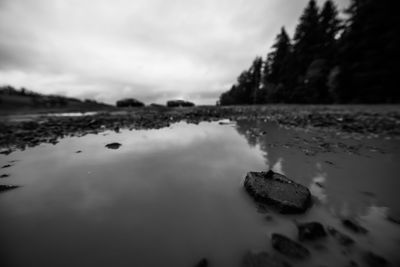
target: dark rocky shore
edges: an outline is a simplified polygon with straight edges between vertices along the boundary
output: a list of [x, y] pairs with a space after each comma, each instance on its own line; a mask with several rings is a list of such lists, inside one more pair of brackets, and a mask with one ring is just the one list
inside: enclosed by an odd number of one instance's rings
[[[317, 245], [319, 240], [323, 241], [332, 238], [345, 250], [358, 245], [355, 241], [345, 234], [330, 226], [325, 226], [319, 222], [300, 222], [294, 221], [297, 228], [297, 240], [293, 240], [284, 234], [280, 233], [272, 233], [270, 240], [273, 249], [278, 253], [274, 254], [270, 254], [266, 251], [255, 253], [248, 252], [243, 258], [243, 267], [277, 266], [288, 267], [293, 266], [286, 260], [304, 261], [314, 256], [304, 244], [307, 243], [313, 243]], [[244, 187], [251, 196], [258, 202], [265, 203], [270, 208], [284, 214], [293, 213], [300, 214], [306, 212], [308, 208], [312, 203], [310, 192], [307, 188], [283, 175], [270, 170], [267, 172], [248, 172], [244, 181]], [[361, 251], [361, 257], [362, 261], [365, 266], [375, 267], [386, 266], [389, 264], [387, 260], [371, 251]], [[342, 221], [343, 226], [355, 233], [362, 234], [367, 234], [368, 230], [361, 225], [358, 221], [345, 217]], [[357, 262], [350, 260], [347, 266], [359, 266]], [[323, 247], [322, 243], [318, 243]]]
[[67, 136], [77, 136], [109, 130], [118, 131], [123, 128], [134, 129], [157, 129], [166, 127], [175, 122], [184, 121], [196, 124], [203, 121], [214, 121], [223, 119], [238, 120], [259, 120], [276, 123], [283, 126], [306, 128], [314, 128], [326, 131], [336, 131], [340, 133], [350, 133], [373, 136], [400, 137], [400, 109], [396, 106], [380, 106], [376, 107], [354, 106], [301, 106], [273, 105], [271, 106], [250, 106], [216, 107], [211, 106], [179, 108], [151, 107], [128, 109], [127, 110], [102, 112], [89, 116], [65, 117], [56, 117], [43, 115], [20, 117], [16, 120], [13, 116], [9, 116], [0, 118], [0, 153], [6, 154], [16, 149], [23, 149], [27, 146], [35, 146], [41, 143], [57, 143], [58, 139]]

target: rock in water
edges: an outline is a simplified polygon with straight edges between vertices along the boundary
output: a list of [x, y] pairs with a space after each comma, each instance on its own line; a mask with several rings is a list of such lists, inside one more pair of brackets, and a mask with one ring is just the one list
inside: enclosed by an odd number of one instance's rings
[[363, 256], [364, 261], [371, 267], [383, 267], [388, 265], [388, 263], [386, 259], [374, 253], [369, 251], [364, 253]]
[[108, 144], [105, 146], [109, 149], [117, 149], [122, 145], [119, 143], [115, 142], [113, 143]]
[[360, 223], [352, 219], [343, 219], [342, 222], [343, 225], [354, 232], [364, 234], [368, 233], [368, 230], [362, 226], [361, 227]]
[[317, 222], [309, 222], [307, 223], [301, 223], [297, 224], [298, 232], [298, 236], [300, 241], [311, 240], [316, 240], [324, 237], [327, 235], [325, 230], [322, 224]]
[[273, 206], [281, 213], [304, 213], [310, 205], [311, 201], [311, 196], [310, 191], [306, 187], [291, 180], [285, 176], [271, 171], [265, 172], [248, 172], [245, 178], [244, 186], [249, 193], [258, 201], [264, 202]]
[[335, 228], [328, 226], [327, 229], [330, 234], [342, 245], [345, 246], [349, 246], [354, 244], [355, 242], [353, 239], [337, 230]]
[[244, 256], [242, 266], [245, 267], [266, 267], [264, 266], [273, 267], [291, 267], [291, 265], [285, 261], [273, 256], [266, 252], [255, 253], [251, 253], [249, 252]]
[[7, 191], [9, 190], [18, 188], [20, 186], [12, 185], [0, 185], [0, 192]]
[[208, 260], [206, 258], [202, 258], [195, 266], [196, 267], [205, 267], [209, 266]]
[[309, 250], [300, 244], [283, 235], [275, 233], [274, 233], [271, 240], [272, 242], [272, 247], [281, 253], [289, 257], [299, 259], [305, 259], [311, 256]]
[[391, 210], [390, 209], [386, 216], [387, 220], [388, 220], [394, 223], [399, 224], [400, 224], [400, 216], [397, 214], [396, 214]]
[[8, 155], [9, 154], [13, 151], [12, 150], [7, 148], [2, 148], [4, 149], [0, 149], [0, 154]]

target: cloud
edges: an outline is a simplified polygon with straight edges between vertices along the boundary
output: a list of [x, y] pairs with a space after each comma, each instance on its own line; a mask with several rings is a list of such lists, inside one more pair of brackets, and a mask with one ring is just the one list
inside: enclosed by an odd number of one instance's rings
[[[215, 103], [219, 94], [230, 86], [242, 70], [248, 67], [255, 56], [266, 54], [281, 26], [285, 25], [292, 31], [307, 1], [303, 0], [180, 0], [171, 1], [152, 0], [0, 0], [0, 83], [26, 87], [45, 93], [59, 93], [76, 97], [91, 97], [111, 103], [122, 97], [135, 97], [146, 102], [164, 101], [168, 98], [180, 97], [194, 99], [199, 103]], [[341, 0], [342, 6], [346, 5], [348, 0]]]

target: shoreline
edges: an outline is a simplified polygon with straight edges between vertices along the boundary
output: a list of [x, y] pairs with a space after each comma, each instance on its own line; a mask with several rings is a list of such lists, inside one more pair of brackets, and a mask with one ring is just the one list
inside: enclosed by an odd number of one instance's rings
[[264, 105], [260, 106], [205, 106], [178, 108], [151, 107], [111, 110], [100, 110], [89, 115], [75, 116], [56, 116], [56, 113], [12, 115], [0, 118], [0, 153], [6, 154], [18, 149], [23, 149], [27, 146], [32, 147], [44, 143], [57, 143], [58, 139], [68, 136], [84, 135], [90, 133], [98, 133], [107, 130], [119, 131], [121, 129], [160, 129], [181, 121], [197, 124], [203, 121], [215, 121], [226, 119], [233, 121], [242, 120], [257, 120], [267, 122], [276, 123], [280, 126], [307, 129], [315, 129], [319, 131], [335, 132], [339, 134], [352, 134], [361, 137], [395, 139], [400, 138], [400, 107], [395, 105], [373, 105], [369, 106], [361, 105], [338, 106], [322, 105]]

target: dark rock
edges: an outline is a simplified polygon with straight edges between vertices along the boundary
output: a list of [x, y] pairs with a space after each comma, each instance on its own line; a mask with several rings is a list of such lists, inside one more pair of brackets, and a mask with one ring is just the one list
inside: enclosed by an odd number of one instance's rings
[[391, 210], [390, 209], [386, 216], [387, 220], [394, 223], [399, 224], [400, 224], [400, 216], [397, 214], [396, 214]]
[[319, 243], [315, 243], [313, 246], [314, 249], [320, 251], [326, 251], [327, 249], [326, 245]]
[[22, 124], [22, 128], [26, 130], [34, 130], [38, 128], [39, 127], [39, 123], [35, 121], [26, 121], [28, 122], [23, 122]]
[[113, 143], [108, 144], [105, 146], [109, 149], [117, 149], [122, 145], [119, 143], [115, 142]]
[[144, 105], [145, 104], [133, 98], [125, 98], [127, 99], [123, 99], [116, 102], [116, 106], [119, 107], [143, 107]]
[[264, 217], [266, 221], [270, 221], [269, 222], [274, 220], [273, 216], [269, 214], [268, 214]]
[[353, 231], [354, 232], [364, 234], [368, 233], [368, 230], [362, 226], [356, 221], [351, 219], [343, 219], [342, 222], [343, 225], [347, 228]]
[[388, 265], [388, 261], [384, 258], [372, 252], [368, 251], [363, 254], [363, 258], [366, 263], [371, 267], [383, 267]]
[[372, 197], [370, 198], [376, 197], [375, 193], [367, 191], [361, 191], [360, 193], [368, 197]]
[[266, 172], [248, 172], [245, 179], [244, 186], [249, 193], [251, 195], [258, 201], [266, 203], [276, 208], [281, 213], [304, 213], [310, 205], [311, 201], [311, 196], [310, 192], [306, 187], [291, 180], [283, 175], [270, 171]]
[[79, 150], [74, 153], [83, 153], [81, 152], [83, 151]]
[[195, 266], [196, 267], [205, 267], [209, 266], [209, 263], [207, 259], [205, 258], [201, 259]]
[[275, 256], [271, 256], [269, 253], [265, 252], [253, 253], [249, 252], [244, 256], [242, 264], [243, 267], [290, 267], [291, 265], [285, 261], [280, 259], [279, 258]]
[[166, 107], [193, 107], [194, 105], [194, 103], [188, 101], [180, 100], [169, 100], [171, 101], [167, 101], [166, 105], [168, 106]]
[[7, 191], [9, 190], [18, 188], [20, 186], [12, 185], [0, 185], [0, 192]]
[[348, 267], [355, 267], [359, 266], [358, 263], [353, 260], [350, 260], [349, 265], [348, 263]]
[[308, 249], [303, 246], [299, 243], [296, 242], [285, 236], [280, 234], [274, 233], [271, 239], [272, 243], [272, 247], [281, 253], [289, 257], [299, 259], [304, 259], [310, 257], [310, 253]]
[[0, 149], [0, 154], [7, 155], [11, 153], [13, 151], [10, 149], [4, 148], [6, 149]]
[[0, 177], [1, 178], [6, 178], [10, 176], [9, 174], [2, 174]]
[[355, 243], [355, 241], [347, 235], [344, 234], [332, 227], [327, 227], [328, 232], [342, 245], [347, 246], [351, 245]]
[[298, 232], [298, 236], [300, 241], [311, 240], [316, 240], [327, 236], [326, 232], [322, 224], [317, 222], [309, 222], [307, 223], [301, 223], [297, 224]]
[[156, 108], [165, 108], [165, 106], [161, 104], [153, 103], [151, 103], [150, 106]]
[[2, 169], [11, 167], [13, 165], [7, 164], [3, 166], [2, 165]]

